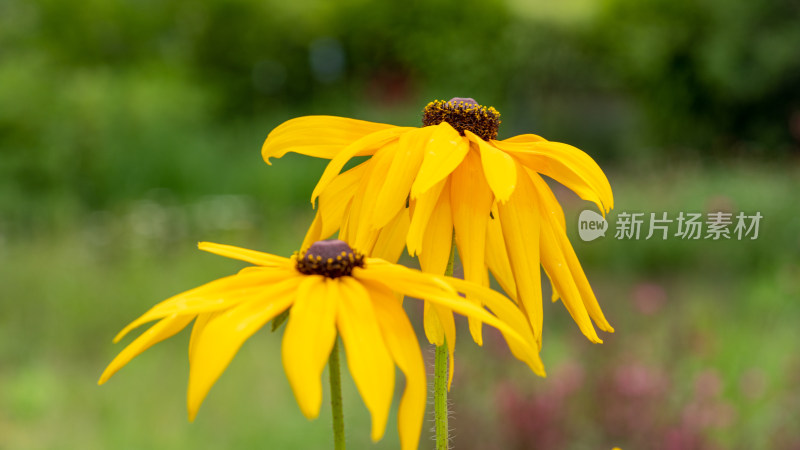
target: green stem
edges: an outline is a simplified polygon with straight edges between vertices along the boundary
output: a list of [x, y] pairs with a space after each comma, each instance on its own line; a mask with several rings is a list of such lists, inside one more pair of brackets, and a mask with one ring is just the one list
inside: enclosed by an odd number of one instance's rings
[[329, 371], [331, 398], [331, 403], [333, 420], [334, 446], [334, 450], [345, 450], [345, 441], [342, 394], [341, 387], [338, 336], [335, 341], [329, 357]]
[[[446, 337], [442, 345], [436, 347], [435, 354], [434, 379], [434, 408], [436, 440], [436, 450], [447, 450], [449, 446], [448, 405], [447, 398], [448, 362], [448, 353]], [[451, 242], [451, 250], [447, 266], [445, 272], [445, 276], [452, 276], [456, 244], [454, 235]]]
[[449, 436], [448, 413], [447, 397], [448, 353], [446, 342], [442, 345], [436, 347], [435, 354], [434, 381], [434, 397], [435, 421], [436, 443], [436, 450], [447, 450], [449, 447]]

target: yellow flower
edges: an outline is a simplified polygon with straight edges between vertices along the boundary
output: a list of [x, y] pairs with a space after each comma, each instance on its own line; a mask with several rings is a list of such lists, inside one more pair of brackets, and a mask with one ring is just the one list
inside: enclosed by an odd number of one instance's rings
[[[340, 229], [339, 236], [371, 255], [397, 261], [405, 244], [411, 256], [418, 255], [423, 272], [443, 274], [451, 249], [453, 232], [466, 279], [488, 287], [488, 270], [525, 313], [541, 347], [543, 311], [539, 266], [543, 266], [553, 285], [553, 302], [559, 297], [583, 333], [593, 342], [601, 342], [591, 321], [605, 331], [614, 332], [602, 312], [566, 234], [564, 213], [542, 175], [546, 175], [573, 190], [583, 199], [594, 202], [604, 214], [613, 207], [613, 195], [606, 176], [590, 156], [575, 147], [528, 133], [503, 140], [496, 140], [500, 114], [493, 108], [481, 106], [471, 99], [456, 98], [446, 102], [440, 100], [429, 103], [423, 113], [423, 127], [402, 127], [331, 116], [308, 116], [289, 120], [270, 132], [261, 150], [266, 162], [290, 152], [331, 159], [312, 195], [312, 204], [319, 197], [318, 213], [303, 245], [328, 237]], [[425, 330], [430, 341], [441, 345], [443, 334], [450, 346], [455, 340], [452, 318], [444, 309], [426, 305]], [[471, 317], [469, 327], [476, 342], [482, 343], [480, 320]], [[352, 157], [372, 155], [369, 159], [340, 174]]]
[[[159, 320], [131, 343], [110, 363], [98, 382], [105, 383], [114, 373], [152, 345], [174, 335], [194, 320], [189, 346], [190, 373], [187, 399], [189, 418], [193, 420], [208, 391], [228, 365], [244, 341], [268, 322], [289, 308], [289, 316], [282, 342], [282, 357], [284, 368], [302, 413], [310, 419], [318, 416], [322, 399], [321, 375], [338, 334], [342, 337], [351, 374], [372, 418], [372, 438], [377, 441], [383, 435], [394, 391], [394, 363], [405, 373], [406, 385], [398, 413], [398, 427], [403, 450], [417, 448], [425, 410], [427, 385], [424, 364], [416, 336], [402, 306], [402, 295], [426, 298], [431, 303], [486, 322], [502, 332], [513, 354], [528, 364], [533, 371], [544, 376], [544, 370], [532, 335], [522, 314], [509, 300], [493, 291], [456, 279], [438, 277], [373, 258], [366, 258], [341, 241], [320, 241], [290, 259], [241, 248], [204, 242], [199, 244], [199, 249], [256, 264], [232, 275], [177, 295], [158, 304], [122, 330], [116, 338], [115, 343], [134, 328], [154, 320]], [[458, 292], [481, 298], [494, 315], [459, 297]]]

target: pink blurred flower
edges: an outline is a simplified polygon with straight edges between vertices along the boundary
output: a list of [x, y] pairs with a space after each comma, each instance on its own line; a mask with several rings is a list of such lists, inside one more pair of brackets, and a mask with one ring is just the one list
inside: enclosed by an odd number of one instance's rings
[[635, 307], [637, 311], [645, 315], [653, 315], [659, 312], [667, 301], [667, 293], [661, 285], [654, 283], [644, 282], [638, 284], [634, 287], [632, 295]]

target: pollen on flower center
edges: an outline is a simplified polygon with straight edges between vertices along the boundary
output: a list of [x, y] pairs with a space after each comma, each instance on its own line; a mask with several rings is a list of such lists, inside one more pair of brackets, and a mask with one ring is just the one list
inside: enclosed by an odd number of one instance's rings
[[499, 112], [493, 107], [486, 107], [478, 104], [474, 99], [455, 97], [448, 101], [438, 100], [432, 101], [424, 108], [422, 121], [424, 126], [436, 125], [444, 121], [448, 123], [462, 135], [468, 130], [485, 140], [495, 139], [501, 122]]
[[322, 275], [329, 278], [335, 278], [352, 275], [351, 274], [354, 267], [363, 267], [364, 263], [364, 255], [351, 249], [349, 245], [343, 241], [339, 240], [327, 240], [323, 241], [318, 241], [311, 245], [308, 250], [296, 253], [296, 267], [298, 271], [304, 274], [313, 274]]

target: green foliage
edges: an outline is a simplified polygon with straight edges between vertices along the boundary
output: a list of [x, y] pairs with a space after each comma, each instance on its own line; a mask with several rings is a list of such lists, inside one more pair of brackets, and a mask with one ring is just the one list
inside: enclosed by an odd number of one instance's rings
[[800, 75], [800, 61], [797, 51], [800, 45], [800, 10], [793, 1], [747, 2], [732, 2], [721, 0], [688, 1], [656, 0], [637, 1], [608, 0], [594, 27], [607, 65], [631, 91], [649, 114], [649, 128], [660, 143], [673, 147], [700, 148], [730, 151], [732, 147], [749, 147], [750, 152], [770, 149], [770, 154], [785, 149], [800, 138], [797, 134], [792, 136], [791, 124], [800, 110], [800, 92], [796, 89]]

